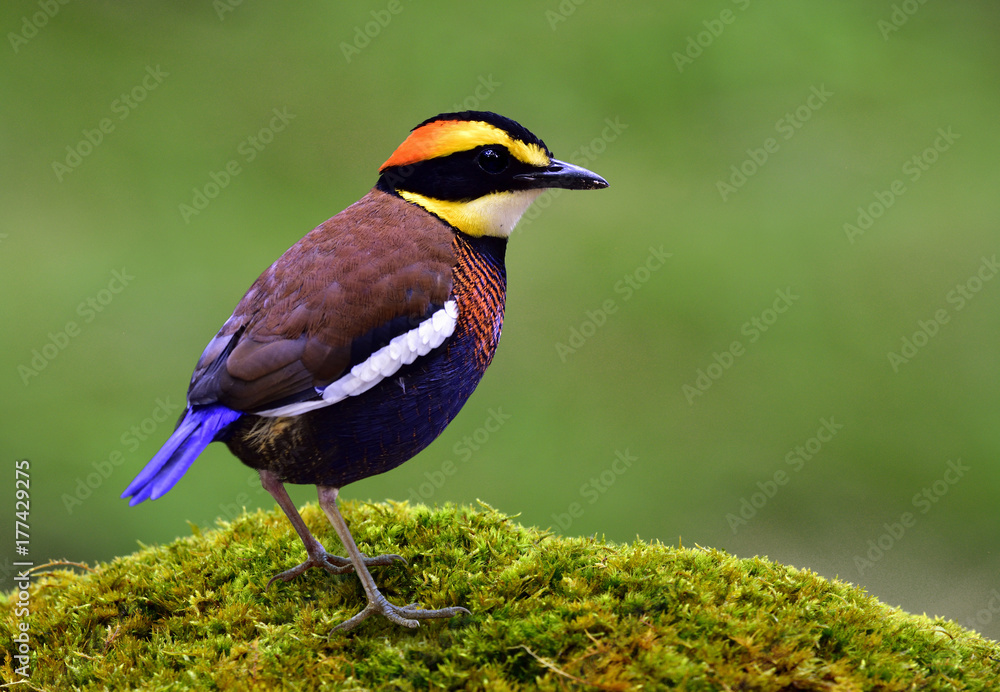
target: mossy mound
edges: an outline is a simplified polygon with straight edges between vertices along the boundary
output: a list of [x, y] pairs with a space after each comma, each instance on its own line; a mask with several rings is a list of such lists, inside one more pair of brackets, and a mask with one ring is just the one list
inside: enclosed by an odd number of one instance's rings
[[[298, 538], [280, 511], [254, 513], [164, 546], [149, 547], [83, 574], [63, 570], [36, 577], [30, 592], [31, 679], [14, 689], [314, 689], [324, 685], [336, 688], [423, 689], [428, 688], [559, 689], [563, 688], [721, 690], [989, 690], [1000, 680], [1000, 646], [947, 621], [911, 615], [885, 605], [851, 585], [760, 559], [738, 559], [716, 550], [671, 548], [658, 544], [615, 545], [592, 539], [562, 537], [519, 525], [492, 509], [349, 503], [341, 505], [361, 549], [368, 554], [399, 553], [410, 562], [373, 569], [384, 594], [399, 605], [419, 600], [428, 608], [462, 604], [473, 613], [407, 630], [375, 616], [347, 635], [329, 631], [363, 607], [364, 596], [357, 577], [311, 570], [292, 582], [263, 589], [271, 575], [296, 564], [305, 555]], [[9, 596], [0, 602], [3, 681], [14, 682], [13, 602]], [[331, 551], [340, 546], [318, 507], [309, 504], [302, 515]]]

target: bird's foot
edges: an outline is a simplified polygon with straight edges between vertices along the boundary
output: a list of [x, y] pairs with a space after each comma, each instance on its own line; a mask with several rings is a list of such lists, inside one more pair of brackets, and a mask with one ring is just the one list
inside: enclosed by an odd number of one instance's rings
[[380, 592], [376, 591], [376, 596], [374, 600], [370, 599], [366, 607], [360, 612], [348, 620], [335, 627], [332, 631], [349, 631], [375, 613], [380, 613], [395, 624], [411, 628], [419, 627], [419, 620], [425, 619], [448, 618], [461, 614], [470, 614], [470, 611], [463, 607], [456, 606], [439, 609], [422, 609], [419, 603], [413, 603], [406, 606], [398, 606], [389, 602]]
[[[300, 575], [309, 569], [315, 567], [324, 569], [332, 574], [342, 574], [354, 571], [354, 567], [350, 559], [328, 553], [325, 549], [320, 546], [319, 550], [310, 553], [306, 561], [290, 569], [275, 575], [266, 583], [265, 592], [275, 580], [289, 581]], [[364, 557], [363, 561], [367, 567], [388, 565], [397, 562], [408, 563], [402, 556], [395, 554], [384, 554], [373, 557]]]

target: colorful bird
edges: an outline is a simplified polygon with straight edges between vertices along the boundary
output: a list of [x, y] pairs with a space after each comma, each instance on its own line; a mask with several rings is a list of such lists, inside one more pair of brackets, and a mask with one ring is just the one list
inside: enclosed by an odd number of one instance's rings
[[[264, 488], [273, 496], [300, 536], [308, 556], [305, 562], [272, 578], [287, 581], [316, 566], [335, 574], [356, 571], [368, 598], [366, 608], [336, 628], [348, 631], [376, 612], [403, 626], [416, 627], [420, 619], [449, 617], [469, 611], [457, 606], [434, 610], [390, 604], [379, 591], [367, 567], [403, 560], [399, 555], [363, 556], [335, 504], [340, 487], [396, 467], [429, 445], [458, 413], [489, 366], [500, 338], [506, 290], [505, 250], [511, 231], [531, 202], [546, 188], [597, 189], [609, 186], [602, 177], [575, 165], [553, 159], [545, 143], [514, 121], [487, 111], [440, 114], [418, 125], [381, 167], [377, 185], [361, 199], [304, 236], [258, 277], [198, 360], [188, 390], [186, 411], [169, 439], [121, 495], [133, 505], [165, 495], [210, 442], [223, 441], [242, 462], [258, 471]], [[284, 488], [284, 483], [317, 484], [320, 505], [349, 554], [347, 559], [330, 554], [308, 530]]]

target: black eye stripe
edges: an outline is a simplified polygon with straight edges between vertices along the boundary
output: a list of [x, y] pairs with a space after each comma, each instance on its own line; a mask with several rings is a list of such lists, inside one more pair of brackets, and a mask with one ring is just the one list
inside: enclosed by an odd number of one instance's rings
[[[379, 189], [391, 193], [402, 190], [437, 199], [457, 201], [471, 200], [494, 192], [525, 189], [525, 184], [514, 179], [515, 175], [537, 170], [537, 168], [521, 161], [512, 155], [503, 145], [492, 144], [404, 166], [391, 167], [384, 170], [377, 185]], [[489, 166], [498, 165], [495, 173]], [[485, 153], [491, 150], [496, 157]]]

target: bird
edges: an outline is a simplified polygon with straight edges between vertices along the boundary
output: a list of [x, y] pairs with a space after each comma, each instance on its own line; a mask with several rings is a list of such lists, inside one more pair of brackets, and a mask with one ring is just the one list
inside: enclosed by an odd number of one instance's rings
[[[584, 190], [607, 188], [609, 182], [586, 168], [554, 158], [544, 142], [512, 119], [488, 111], [441, 113], [417, 125], [380, 168], [376, 185], [361, 199], [307, 233], [258, 277], [198, 359], [188, 387], [185, 409], [170, 437], [122, 493], [132, 506], [161, 497], [171, 490], [210, 442], [222, 442], [244, 464], [254, 469], [299, 536], [308, 555], [304, 562], [271, 578], [286, 582], [315, 567], [334, 574], [357, 573], [368, 601], [362, 610], [333, 629], [347, 632], [376, 613], [404, 627], [418, 627], [421, 621], [470, 613], [460, 605], [427, 610], [418, 603], [398, 606], [384, 598], [368, 568], [406, 561], [400, 555], [363, 556], [337, 506], [339, 490], [348, 484], [390, 470], [413, 457], [438, 437], [467, 401], [493, 359], [501, 333], [506, 293], [505, 251], [512, 230], [532, 202], [548, 188]], [[347, 552], [347, 558], [328, 553], [307, 527], [285, 490], [285, 483], [316, 485], [320, 506]]]

